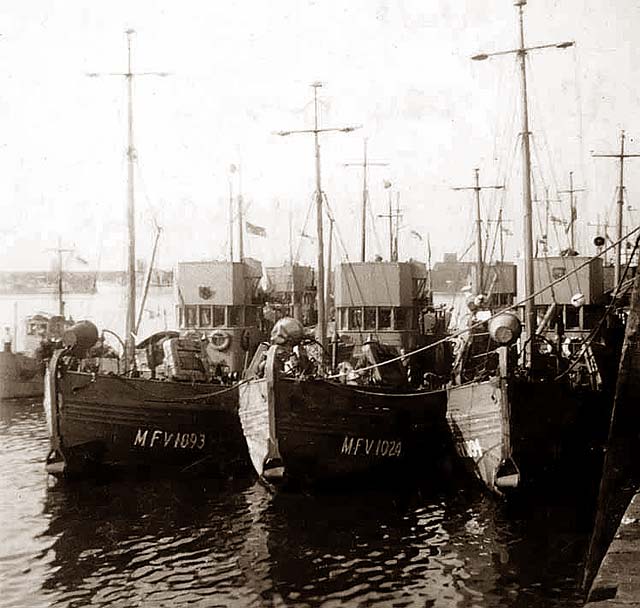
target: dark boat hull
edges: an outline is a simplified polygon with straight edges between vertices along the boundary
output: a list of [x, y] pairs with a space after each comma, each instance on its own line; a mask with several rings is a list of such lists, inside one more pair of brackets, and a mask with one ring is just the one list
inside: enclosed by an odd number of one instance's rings
[[75, 476], [106, 468], [147, 470], [155, 475], [184, 470], [216, 475], [225, 470], [248, 465], [248, 456], [237, 413], [238, 394], [236, 387], [208, 384], [195, 384], [68, 371], [60, 364], [59, 355], [55, 355], [46, 378], [45, 408], [50, 428], [52, 451], [48, 459], [48, 471], [55, 475]]
[[446, 391], [403, 393], [346, 385], [324, 380], [299, 380], [284, 378], [262, 378], [240, 386], [240, 417], [253, 465], [260, 476], [273, 483], [331, 484], [339, 481], [365, 478], [391, 480], [430, 476], [447, 460], [449, 443], [445, 419], [446, 405]]
[[530, 382], [525, 379], [512, 378], [508, 380], [497, 378], [448, 388], [447, 419], [453, 435], [456, 451], [466, 465], [486, 487], [500, 495], [517, 489], [519, 493], [577, 490], [591, 491], [597, 483], [602, 463], [602, 447], [606, 437], [607, 419], [611, 410], [611, 400], [607, 391], [573, 391], [568, 384], [557, 382]]
[[33, 358], [20, 353], [6, 352], [0, 352], [0, 400], [22, 399], [42, 397], [44, 390], [43, 378], [44, 374], [44, 367], [43, 363]]

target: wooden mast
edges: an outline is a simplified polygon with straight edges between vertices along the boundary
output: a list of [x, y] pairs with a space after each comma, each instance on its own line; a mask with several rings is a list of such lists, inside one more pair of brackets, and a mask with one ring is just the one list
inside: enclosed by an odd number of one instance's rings
[[237, 198], [239, 233], [238, 245], [239, 253], [239, 261], [242, 263], [244, 259], [244, 230], [243, 207], [242, 180], [242, 168], [240, 163], [238, 166], [238, 194]]
[[614, 286], [616, 290], [621, 278], [622, 252], [623, 244], [622, 240], [623, 234], [623, 219], [624, 197], [624, 160], [627, 158], [635, 158], [640, 157], [640, 154], [633, 154], [625, 153], [625, 133], [622, 129], [620, 139], [620, 152], [617, 154], [593, 154], [594, 157], [619, 158], [619, 179], [617, 209], [617, 224], [616, 228], [617, 232], [617, 244], [615, 251]]
[[535, 334], [536, 324], [535, 304], [533, 299], [534, 289], [532, 212], [531, 179], [531, 161], [526, 69], [526, 56], [530, 51], [550, 48], [567, 49], [575, 44], [571, 41], [525, 47], [523, 9], [526, 4], [526, 0], [516, 0], [515, 5], [518, 9], [519, 33], [519, 47], [515, 49], [491, 53], [484, 53], [473, 56], [472, 60], [484, 60], [490, 57], [499, 55], [516, 54], [520, 69], [521, 101], [521, 131], [523, 168], [522, 172], [523, 182], [523, 229], [524, 251], [524, 282], [526, 349], [525, 358], [530, 364], [535, 352], [531, 338]]
[[127, 306], [125, 322], [125, 351], [124, 355], [126, 368], [130, 369], [133, 364], [135, 352], [135, 340], [134, 335], [136, 319], [135, 237], [134, 164], [136, 160], [136, 154], [133, 135], [134, 126], [133, 115], [133, 81], [136, 76], [167, 76], [167, 72], [142, 72], [136, 73], [132, 71], [132, 38], [135, 33], [133, 29], [126, 29], [128, 58], [127, 71], [123, 73], [111, 73], [105, 74], [91, 73], [87, 76], [94, 77], [103, 75], [125, 77], [127, 82], [127, 219], [128, 242], [127, 265]]
[[482, 189], [503, 189], [505, 186], [480, 186], [479, 179], [479, 168], [474, 168], [474, 177], [475, 183], [473, 186], [461, 187], [456, 187], [452, 189], [457, 191], [468, 190], [472, 190], [475, 192], [476, 238], [476, 283], [475, 288], [476, 294], [481, 294], [484, 286], [484, 267], [482, 233], [482, 224], [480, 200], [480, 194]]
[[63, 317], [65, 313], [65, 303], [63, 297], [63, 273], [62, 254], [66, 252], [72, 252], [72, 249], [63, 249], [62, 246], [61, 238], [59, 235], [58, 240], [58, 244], [57, 248], [53, 250], [57, 253], [57, 288], [58, 310], [58, 314]]
[[281, 136], [287, 136], [293, 134], [305, 134], [312, 133], [314, 137], [316, 178], [316, 190], [315, 194], [316, 208], [317, 254], [316, 296], [318, 319], [316, 334], [318, 341], [324, 348], [326, 344], [326, 333], [327, 325], [325, 301], [325, 278], [324, 255], [323, 220], [323, 195], [322, 191], [319, 134], [336, 131], [347, 133], [360, 127], [318, 128], [318, 104], [317, 91], [323, 84], [319, 82], [315, 82], [311, 85], [314, 90], [314, 129], [280, 131], [276, 133]]
[[574, 188], [573, 177], [573, 170], [569, 174], [569, 189], [557, 191], [560, 193], [565, 193], [570, 195], [570, 216], [569, 220], [570, 248], [572, 252], [576, 252], [575, 243], [575, 224], [577, 217], [577, 212], [575, 194], [578, 192], [583, 192], [584, 188]]
[[362, 167], [363, 171], [363, 185], [361, 211], [361, 236], [360, 259], [361, 263], [366, 261], [366, 225], [367, 203], [369, 197], [367, 180], [368, 176], [368, 167], [373, 166], [388, 166], [388, 163], [373, 162], [369, 162], [367, 151], [367, 139], [364, 137], [363, 146], [363, 161], [359, 163], [344, 163], [345, 167], [353, 166]]
[[523, 168], [522, 172], [523, 182], [523, 232], [524, 250], [525, 320], [525, 329], [529, 354], [529, 363], [532, 359], [534, 350], [531, 337], [535, 334], [536, 324], [535, 304], [532, 296], [534, 292], [533, 245], [532, 218], [531, 181], [531, 163], [526, 71], [526, 50], [524, 38], [523, 8], [527, 0], [519, 0], [515, 3], [518, 8], [520, 44], [517, 55], [520, 68], [521, 82], [521, 116], [522, 124], [521, 131]]
[[229, 260], [232, 264], [234, 260], [234, 238], [233, 229], [234, 223], [233, 194], [233, 187], [232, 174], [236, 171], [235, 165], [231, 165], [230, 170], [230, 174], [228, 179], [229, 193], [228, 215], [229, 217]]
[[127, 219], [128, 241], [127, 270], [127, 305], [125, 331], [125, 340], [126, 350], [125, 357], [128, 364], [133, 361], [135, 348], [133, 333], [135, 329], [136, 320], [135, 316], [136, 312], [135, 239], [135, 212], [134, 189], [134, 174], [135, 150], [133, 136], [133, 83], [132, 62], [132, 38], [134, 31], [130, 29], [126, 31], [128, 52], [128, 67], [126, 75], [127, 85], [128, 126], [127, 133], [128, 137], [127, 156]]
[[314, 133], [315, 155], [316, 181], [316, 221], [317, 243], [317, 282], [316, 286], [317, 294], [317, 311], [318, 315], [317, 332], [317, 338], [323, 348], [325, 347], [327, 322], [326, 318], [324, 286], [325, 286], [324, 265], [323, 217], [323, 202], [321, 182], [321, 174], [320, 147], [318, 133], [318, 108], [317, 89], [323, 85], [319, 82], [314, 82], [312, 86], [314, 90]]

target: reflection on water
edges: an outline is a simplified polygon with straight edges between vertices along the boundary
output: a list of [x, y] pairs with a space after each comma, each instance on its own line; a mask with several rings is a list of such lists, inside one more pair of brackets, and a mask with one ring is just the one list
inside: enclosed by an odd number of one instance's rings
[[16, 606], [320, 606], [495, 606], [544, 607], [581, 605], [577, 587], [588, 527], [576, 519], [576, 510], [571, 507], [510, 512], [490, 497], [471, 491], [423, 495], [416, 492], [400, 497], [382, 493], [318, 495], [294, 494], [273, 495], [253, 478], [204, 483], [196, 480], [129, 480], [100, 485], [94, 482], [52, 483], [44, 473], [43, 462], [47, 449], [44, 417], [39, 404], [0, 404], [0, 514], [3, 524], [0, 534], [0, 606]]

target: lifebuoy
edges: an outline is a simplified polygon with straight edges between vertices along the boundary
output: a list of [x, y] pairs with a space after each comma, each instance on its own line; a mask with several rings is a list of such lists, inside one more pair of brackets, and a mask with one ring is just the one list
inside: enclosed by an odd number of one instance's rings
[[250, 347], [250, 331], [245, 329], [242, 334], [240, 343], [243, 350], [248, 351]]
[[224, 351], [228, 349], [231, 345], [232, 337], [229, 333], [221, 330], [216, 330], [210, 334], [210, 343], [213, 349], [219, 351]]

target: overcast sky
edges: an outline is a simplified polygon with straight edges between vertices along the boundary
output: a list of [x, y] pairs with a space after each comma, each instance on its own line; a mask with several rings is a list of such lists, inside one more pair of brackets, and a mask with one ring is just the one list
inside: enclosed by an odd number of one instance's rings
[[[86, 78], [86, 72], [123, 72], [126, 67], [126, 28], [136, 29], [133, 60], [136, 71], [169, 71], [167, 78], [143, 77], [135, 83], [136, 194], [139, 258], [150, 254], [154, 218], [163, 228], [159, 264], [169, 269], [176, 261], [224, 257], [228, 249], [228, 190], [230, 164], [241, 165], [247, 220], [267, 229], [268, 239], [246, 236], [246, 254], [277, 264], [288, 256], [287, 210], [293, 208], [295, 234], [301, 232], [314, 186], [313, 139], [309, 136], [275, 137], [274, 130], [310, 128], [313, 118], [311, 81], [321, 81], [321, 126], [363, 125], [359, 131], [322, 137], [323, 187], [337, 219], [338, 231], [351, 259], [358, 259], [361, 170], [342, 166], [362, 159], [363, 138], [367, 136], [370, 160], [390, 164], [369, 169], [372, 217], [386, 212], [387, 194], [382, 180], [390, 180], [404, 210], [400, 255], [424, 258], [425, 244], [410, 236], [410, 229], [431, 237], [434, 260], [447, 251], [464, 251], [472, 241], [472, 192], [452, 192], [451, 187], [471, 184], [474, 167], [480, 167], [483, 184], [507, 183], [505, 194], [486, 192], [482, 214], [494, 220], [501, 202], [516, 236], [506, 242], [509, 257], [519, 252], [521, 178], [517, 138], [519, 130], [519, 86], [514, 55], [474, 63], [470, 55], [514, 48], [517, 40], [516, 10], [510, 0], [451, 0], [249, 1], [4, 1], [0, 15], [0, 268], [5, 269], [46, 269], [58, 237], [96, 268], [115, 269], [124, 267], [126, 190], [126, 87], [120, 77]], [[537, 192], [567, 188], [570, 170], [579, 192], [580, 250], [589, 253], [597, 214], [611, 216], [618, 170], [613, 161], [592, 159], [591, 152], [616, 152], [621, 128], [627, 129], [629, 151], [640, 151], [640, 59], [635, 41], [640, 23], [639, 1], [531, 0], [525, 9], [527, 42], [531, 45], [576, 40], [575, 49], [538, 51], [530, 56], [531, 115]], [[387, 226], [377, 218], [369, 224], [368, 255], [387, 254]], [[627, 163], [627, 197], [631, 207], [638, 206], [640, 159]], [[301, 261], [313, 261], [313, 242], [304, 238], [300, 250]], [[552, 214], [568, 217], [567, 197], [562, 204], [553, 203]], [[231, 175], [237, 193], [237, 173]]]

